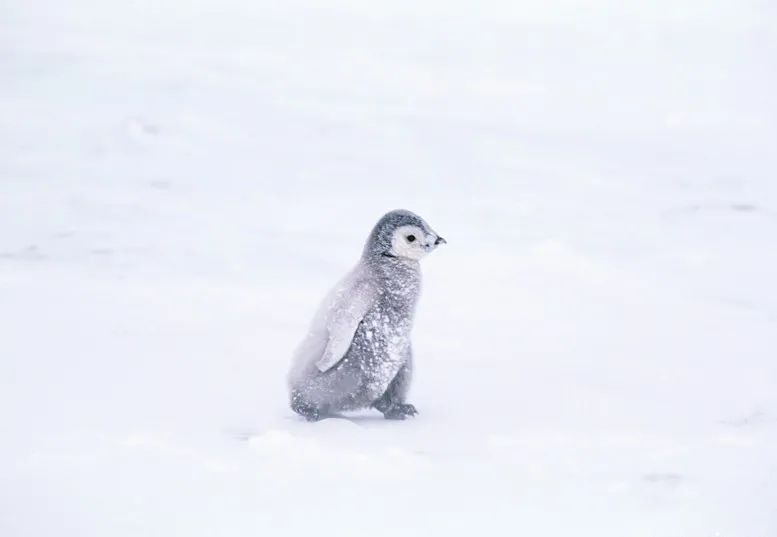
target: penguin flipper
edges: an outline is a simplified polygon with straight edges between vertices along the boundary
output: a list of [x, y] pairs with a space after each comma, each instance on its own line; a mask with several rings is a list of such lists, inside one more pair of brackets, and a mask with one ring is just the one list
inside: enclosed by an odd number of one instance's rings
[[375, 301], [375, 295], [370, 285], [364, 285], [355, 286], [347, 292], [341, 294], [341, 298], [337, 302], [332, 309], [327, 324], [328, 340], [322, 356], [315, 364], [319, 371], [323, 373], [335, 366], [345, 355], [350, 347], [354, 336], [359, 325]]

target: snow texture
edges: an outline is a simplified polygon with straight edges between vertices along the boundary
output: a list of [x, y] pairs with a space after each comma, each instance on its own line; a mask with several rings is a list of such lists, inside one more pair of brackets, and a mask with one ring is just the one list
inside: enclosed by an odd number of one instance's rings
[[[528, 535], [536, 537], [771, 537], [777, 536], [777, 76], [774, 2], [755, 0], [579, 0], [330, 2], [5, 0], [0, 23], [0, 535], [7, 537], [386, 535]], [[382, 213], [402, 206], [424, 216], [450, 243], [423, 261], [424, 282], [413, 333], [415, 376], [410, 399], [421, 413], [412, 420], [391, 423], [375, 411], [309, 424], [289, 410], [285, 379], [292, 355], [325, 291], [356, 262], [369, 229]]]

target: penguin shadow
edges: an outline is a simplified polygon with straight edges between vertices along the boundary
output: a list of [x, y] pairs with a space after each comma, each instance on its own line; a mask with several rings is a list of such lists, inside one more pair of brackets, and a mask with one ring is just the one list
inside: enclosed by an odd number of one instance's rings
[[[351, 415], [339, 414], [330, 416], [320, 421], [333, 420], [339, 420], [351, 423], [358, 426], [365, 426], [375, 424], [385, 424], [388, 426], [404, 420], [393, 420], [387, 419], [379, 413], [364, 413], [362, 414], [355, 414]], [[410, 421], [414, 418], [412, 418], [403, 421]]]
[[222, 434], [240, 442], [248, 442], [265, 434], [269, 431], [278, 430], [284, 430], [289, 432], [300, 431], [310, 431], [334, 424], [349, 423], [359, 427], [391, 427], [403, 421], [408, 422], [418, 418], [411, 418], [407, 420], [387, 420], [379, 413], [371, 413], [365, 412], [352, 414], [334, 414], [315, 422], [308, 422], [302, 416], [292, 415], [283, 416], [279, 421], [263, 427], [237, 427], [225, 428], [221, 430]]
[[419, 419], [418, 416], [411, 416], [401, 419], [387, 419], [384, 415], [377, 411], [365, 410], [359, 411], [355, 411], [351, 413], [338, 413], [329, 415], [317, 422], [308, 422], [303, 418], [295, 416], [288, 416], [285, 419], [311, 425], [318, 423], [334, 422], [338, 421], [343, 422], [348, 422], [360, 426], [365, 426], [375, 424], [385, 424], [385, 426], [391, 426], [397, 424], [410, 423]]

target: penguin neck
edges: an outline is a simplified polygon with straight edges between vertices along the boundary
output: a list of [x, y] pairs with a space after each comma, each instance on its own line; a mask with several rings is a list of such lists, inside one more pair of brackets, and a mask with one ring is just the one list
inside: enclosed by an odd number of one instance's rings
[[411, 314], [419, 295], [422, 278], [419, 261], [402, 257], [378, 255], [364, 260], [375, 279], [381, 282], [380, 286], [385, 292], [384, 298], [388, 303], [400, 308], [408, 308]]
[[382, 275], [387, 276], [398, 273], [420, 273], [420, 264], [418, 260], [401, 257], [396, 256], [387, 252], [377, 255], [365, 256], [364, 261], [377, 272]]

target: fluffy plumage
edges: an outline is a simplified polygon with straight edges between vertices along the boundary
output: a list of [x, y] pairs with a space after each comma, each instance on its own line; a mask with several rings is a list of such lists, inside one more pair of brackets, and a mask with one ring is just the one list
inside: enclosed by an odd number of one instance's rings
[[416, 408], [405, 402], [412, 372], [412, 352], [410, 338], [414, 313], [421, 286], [420, 259], [445, 241], [422, 219], [411, 211], [397, 210], [388, 213], [379, 220], [368, 237], [359, 263], [327, 296], [315, 317], [308, 334], [296, 352], [288, 379], [292, 409], [309, 420], [316, 420], [340, 411], [371, 407], [379, 409], [386, 418], [401, 419], [416, 413]]

